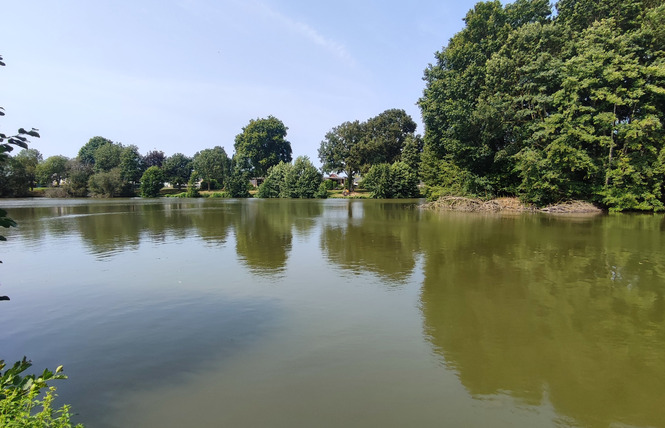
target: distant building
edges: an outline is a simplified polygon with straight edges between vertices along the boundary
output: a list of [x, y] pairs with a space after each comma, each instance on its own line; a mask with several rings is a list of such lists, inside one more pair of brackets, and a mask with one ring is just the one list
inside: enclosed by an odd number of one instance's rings
[[345, 181], [345, 177], [341, 177], [336, 174], [333, 173], [328, 176], [324, 176], [323, 179], [326, 180], [330, 180], [335, 182], [337, 186], [342, 187], [344, 186]]

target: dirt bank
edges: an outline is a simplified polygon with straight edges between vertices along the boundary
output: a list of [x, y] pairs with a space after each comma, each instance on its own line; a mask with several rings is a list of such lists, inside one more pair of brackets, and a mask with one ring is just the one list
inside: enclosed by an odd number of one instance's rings
[[540, 212], [556, 214], [599, 214], [603, 212], [601, 209], [588, 202], [580, 201], [570, 201], [539, 208], [522, 203], [518, 198], [510, 197], [498, 198], [490, 200], [484, 201], [480, 199], [452, 196], [447, 196], [423, 205], [423, 208], [429, 209], [455, 211], [468, 212], [510, 212], [514, 213], [527, 212]]

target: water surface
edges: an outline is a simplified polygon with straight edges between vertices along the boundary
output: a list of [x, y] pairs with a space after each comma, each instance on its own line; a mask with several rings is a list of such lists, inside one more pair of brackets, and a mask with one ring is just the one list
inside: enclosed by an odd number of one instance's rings
[[456, 426], [475, 427], [663, 427], [665, 397], [665, 249], [663, 216], [631, 215], [587, 217], [558, 217], [531, 214], [510, 216], [422, 212], [410, 201], [128, 200], [58, 200], [2, 201], [20, 227], [6, 232], [9, 241], [1, 244], [0, 291], [13, 299], [0, 305], [0, 358], [10, 361], [28, 355], [38, 368], [64, 365], [70, 380], [57, 384], [61, 402], [72, 403], [80, 421], [91, 427], [163, 426], [291, 427], [295, 426], [424, 427]]

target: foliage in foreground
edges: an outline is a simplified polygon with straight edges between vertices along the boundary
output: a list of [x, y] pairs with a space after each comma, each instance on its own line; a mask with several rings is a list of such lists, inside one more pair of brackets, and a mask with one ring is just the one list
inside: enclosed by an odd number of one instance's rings
[[[62, 366], [58, 367], [54, 373], [46, 368], [40, 376], [22, 374], [32, 365], [24, 356], [23, 360], [17, 362], [11, 367], [6, 370], [4, 360], [0, 360], [0, 426], [4, 428], [41, 428], [45, 427], [60, 428], [72, 428], [70, 406], [64, 405], [58, 409], [53, 409], [53, 402], [57, 395], [55, 394], [56, 388], [48, 385], [48, 381], [67, 378], [62, 372]], [[77, 424], [75, 428], [83, 428], [82, 424]], [[45, 394], [39, 394], [45, 389]]]

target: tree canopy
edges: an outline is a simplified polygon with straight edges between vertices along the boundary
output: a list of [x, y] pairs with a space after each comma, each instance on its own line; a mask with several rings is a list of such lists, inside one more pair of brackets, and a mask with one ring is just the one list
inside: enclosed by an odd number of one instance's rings
[[285, 139], [288, 129], [282, 121], [270, 115], [268, 118], [252, 120], [235, 138], [234, 148], [235, 152], [234, 158], [239, 166], [248, 171], [253, 177], [265, 177], [269, 168], [281, 162], [292, 162], [292, 151], [290, 142]]
[[151, 166], [144, 172], [141, 178], [141, 196], [150, 198], [159, 196], [160, 189], [163, 187], [164, 181], [164, 174], [162, 169], [156, 166]]
[[659, 210], [664, 208], [665, 151], [664, 146], [665, 61], [662, 26], [665, 15], [665, 5], [650, 1], [610, 1], [562, 0], [557, 3], [557, 13], [554, 18], [548, 2], [541, 0], [519, 0], [503, 7], [499, 1], [479, 3], [466, 16], [464, 29], [455, 35], [444, 49], [436, 54], [436, 62], [425, 70], [426, 89], [419, 103], [426, 129], [421, 174], [427, 185], [444, 187], [475, 195], [517, 195], [528, 202], [544, 204], [570, 199], [592, 200], [615, 210]]
[[56, 155], [48, 158], [41, 163], [37, 165], [36, 174], [38, 182], [49, 187], [54, 183], [59, 187], [67, 171], [67, 162], [70, 160], [65, 157], [66, 156]]
[[329, 131], [321, 143], [318, 154], [324, 172], [328, 173], [333, 172], [344, 173], [350, 178], [347, 182], [348, 189], [352, 191], [353, 177], [361, 172], [367, 172], [371, 166], [386, 163], [393, 163], [401, 159], [402, 153], [407, 142], [413, 143], [412, 139], [417, 138], [414, 134], [417, 125], [404, 110], [396, 109], [390, 109], [364, 122], [355, 121], [351, 122], [345, 122]]
[[261, 198], [295, 198], [310, 199], [318, 196], [317, 193], [322, 180], [322, 175], [306, 156], [299, 156], [293, 164], [282, 162], [270, 168], [267, 176], [265, 180], [259, 187], [257, 196]]
[[175, 187], [179, 189], [188, 182], [192, 171], [192, 159], [181, 153], [177, 153], [166, 158], [163, 165], [165, 175], [165, 179]]
[[211, 149], [206, 149], [196, 153], [193, 158], [192, 163], [193, 168], [203, 180], [207, 182], [208, 190], [211, 190], [211, 183], [213, 180], [219, 183], [220, 186], [223, 186], [229, 172], [230, 166], [230, 161], [224, 149], [220, 146], [216, 146]]
[[109, 144], [113, 144], [112, 141], [102, 137], [98, 136], [91, 138], [86, 144], [82, 146], [78, 153], [78, 157], [81, 162], [87, 165], [94, 165], [95, 161], [95, 153], [98, 148], [104, 145]]
[[143, 158], [143, 163], [146, 169], [153, 166], [161, 167], [166, 158], [165, 153], [159, 150], [152, 150], [146, 154]]
[[363, 161], [360, 146], [363, 140], [364, 134], [362, 125], [357, 121], [345, 122], [329, 131], [322, 142], [318, 151], [319, 158], [323, 164], [322, 168], [325, 173], [336, 172], [338, 173], [343, 172], [347, 175], [347, 186], [350, 191], [353, 190], [353, 179], [360, 171]]

